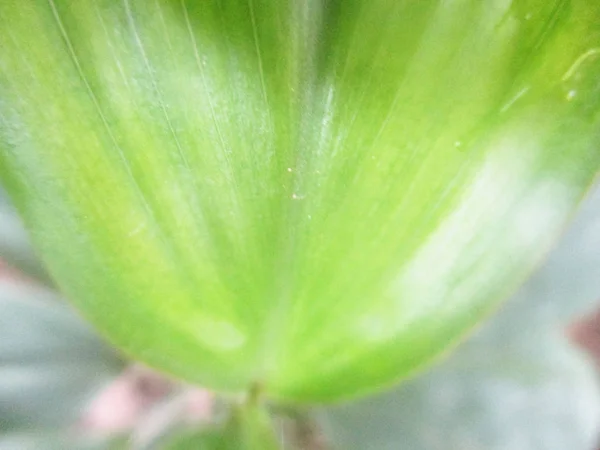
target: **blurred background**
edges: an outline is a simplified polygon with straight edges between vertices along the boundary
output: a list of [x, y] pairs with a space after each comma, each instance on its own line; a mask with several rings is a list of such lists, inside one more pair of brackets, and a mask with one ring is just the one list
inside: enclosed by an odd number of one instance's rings
[[[575, 218], [545, 262], [499, 311], [471, 334], [459, 348], [436, 363], [430, 369], [390, 391], [358, 402], [311, 410], [308, 431], [301, 446], [309, 449], [388, 450], [600, 450], [600, 382], [597, 371], [600, 359], [600, 188], [593, 189]], [[24, 228], [4, 194], [0, 193], [0, 404], [0, 450], [162, 449], [166, 438], [190, 426], [205, 426], [217, 420], [220, 413], [218, 398], [200, 388], [177, 383], [139, 365], [133, 364], [104, 342], [61, 298], [29, 245]]]

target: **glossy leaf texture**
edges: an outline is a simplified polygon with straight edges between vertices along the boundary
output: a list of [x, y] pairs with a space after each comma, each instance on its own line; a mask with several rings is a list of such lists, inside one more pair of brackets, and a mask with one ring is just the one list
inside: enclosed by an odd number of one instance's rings
[[420, 0], [250, 0], [246, 1], [140, 0], [7, 0], [0, 3], [0, 169], [4, 183], [31, 232], [33, 240], [61, 289], [116, 345], [153, 366], [217, 390], [240, 392], [259, 385], [270, 398], [286, 401], [330, 401], [370, 392], [391, 384], [426, 364], [457, 340], [521, 282], [548, 247], [591, 182], [600, 164], [600, 3], [584, 0]]

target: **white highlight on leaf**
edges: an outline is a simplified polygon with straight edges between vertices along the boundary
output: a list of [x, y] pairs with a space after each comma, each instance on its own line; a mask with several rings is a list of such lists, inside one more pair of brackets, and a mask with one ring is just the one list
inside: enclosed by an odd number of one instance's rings
[[136, 228], [129, 232], [128, 236], [131, 237], [136, 235], [146, 227], [146, 223], [145, 222], [141, 222]]
[[210, 349], [216, 352], [223, 351], [232, 351], [241, 348], [246, 342], [247, 338], [238, 328], [231, 323], [225, 320], [209, 317], [205, 315], [193, 314], [186, 322], [186, 329], [192, 332], [195, 337], [203, 344]]
[[511, 98], [500, 110], [501, 113], [505, 112], [509, 109], [521, 98], [530, 90], [530, 87], [525, 87], [518, 91], [516, 95]]
[[440, 314], [441, 310], [459, 308], [466, 303], [477, 305], [476, 299], [485, 299], [503, 287], [503, 283], [515, 283], [515, 274], [533, 265], [540, 249], [556, 234], [571, 200], [571, 191], [567, 185], [550, 177], [531, 183], [538, 178], [538, 159], [541, 149], [524, 131], [498, 142], [489, 151], [490, 155], [481, 167], [456, 208], [430, 236], [388, 288], [386, 298], [358, 321], [357, 330], [363, 337], [372, 340], [389, 340], [404, 327], [423, 317]]
[[600, 56], [600, 48], [592, 48], [581, 55], [577, 59], [563, 76], [562, 79], [563, 82], [568, 80], [575, 75], [578, 70], [587, 59], [597, 56]]

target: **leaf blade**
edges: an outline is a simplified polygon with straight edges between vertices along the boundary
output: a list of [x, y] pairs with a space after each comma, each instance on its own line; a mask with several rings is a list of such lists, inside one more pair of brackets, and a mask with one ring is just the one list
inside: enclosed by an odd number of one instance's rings
[[231, 4], [163, 1], [81, 2], [33, 1], [2, 4], [2, 41], [8, 50], [1, 56], [2, 136], [6, 148], [0, 159], [3, 177], [54, 277], [67, 294], [112, 341], [152, 365], [219, 390], [240, 392], [259, 382], [273, 398], [300, 401], [328, 401], [372, 391], [411, 372], [456, 340], [519, 282], [548, 247], [600, 166], [597, 148], [600, 95], [593, 81], [600, 70], [596, 51], [599, 8], [582, 0], [495, 2], [490, 7], [467, 1], [305, 3], [257, 1]]

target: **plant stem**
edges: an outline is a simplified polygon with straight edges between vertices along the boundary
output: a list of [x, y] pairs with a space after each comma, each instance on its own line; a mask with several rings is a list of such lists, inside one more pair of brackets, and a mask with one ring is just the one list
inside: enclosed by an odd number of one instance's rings
[[232, 447], [238, 450], [278, 450], [282, 448], [275, 434], [272, 421], [269, 413], [262, 399], [259, 385], [255, 386], [249, 393], [246, 402], [236, 407], [232, 412], [232, 416], [227, 427], [228, 432], [233, 436], [237, 436], [238, 446]]

